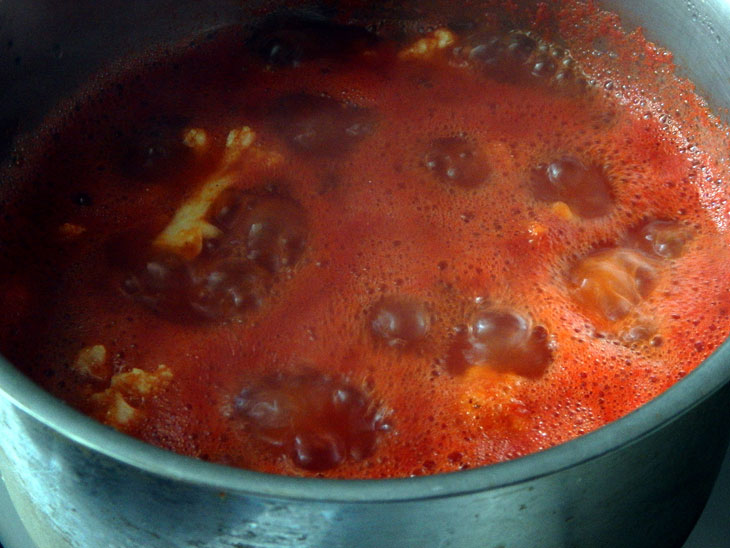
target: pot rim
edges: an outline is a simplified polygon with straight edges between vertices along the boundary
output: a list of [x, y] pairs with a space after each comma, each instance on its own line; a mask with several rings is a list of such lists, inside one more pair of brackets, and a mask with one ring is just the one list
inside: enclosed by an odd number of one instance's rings
[[231, 467], [199, 460], [159, 448], [117, 431], [75, 410], [34, 383], [0, 355], [0, 394], [19, 409], [62, 436], [90, 450], [120, 463], [169, 480], [201, 486], [229, 494], [263, 496], [279, 499], [347, 503], [378, 503], [442, 498], [501, 488], [534, 480], [600, 457], [629, 445], [672, 422], [730, 382], [730, 338], [683, 379], [655, 398], [627, 415], [592, 432], [545, 450], [512, 460], [479, 468], [436, 475], [402, 478], [345, 480], [282, 476]]

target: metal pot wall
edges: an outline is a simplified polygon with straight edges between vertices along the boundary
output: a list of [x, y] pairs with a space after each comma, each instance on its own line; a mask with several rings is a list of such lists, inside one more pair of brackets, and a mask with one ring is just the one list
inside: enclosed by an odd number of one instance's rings
[[[657, 399], [628, 416], [586, 436], [546, 451], [495, 466], [445, 475], [394, 480], [340, 481], [277, 477], [197, 461], [148, 446], [82, 416], [38, 388], [4, 360], [0, 361], [0, 468], [16, 507], [40, 548], [140, 548], [376, 547], [533, 548], [588, 547], [679, 547], [690, 532], [707, 499], [730, 435], [730, 346], [726, 343], [693, 373]], [[0, 79], [0, 148], [7, 152], [11, 135], [30, 129], [57, 100], [110, 60], [152, 43], [163, 43], [245, 18], [247, 9], [234, 2], [109, 1], [51, 2], [36, 0], [0, 4]], [[647, 0], [640, 2], [611, 0], [602, 4], [624, 16], [629, 25], [642, 24], [650, 38], [673, 50], [685, 70], [716, 107], [730, 107], [730, 90], [725, 84], [730, 64], [730, 5], [721, 1]]]

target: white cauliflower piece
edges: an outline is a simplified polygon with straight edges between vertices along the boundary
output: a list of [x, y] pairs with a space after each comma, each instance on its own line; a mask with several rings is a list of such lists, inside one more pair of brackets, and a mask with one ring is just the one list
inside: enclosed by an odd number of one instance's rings
[[82, 376], [89, 377], [99, 380], [103, 380], [107, 378], [110, 372], [107, 366], [107, 351], [104, 345], [94, 345], [83, 348], [78, 354], [72, 365], [73, 369]]
[[165, 364], [160, 364], [154, 372], [148, 372], [141, 369], [135, 368], [127, 372], [117, 374], [112, 377], [110, 389], [138, 396], [145, 396], [153, 393], [157, 390], [164, 387], [173, 377], [172, 371]]
[[207, 133], [204, 129], [198, 128], [188, 128], [183, 135], [183, 142], [185, 146], [192, 149], [196, 152], [203, 152], [208, 148], [209, 141]]
[[406, 49], [400, 51], [398, 55], [400, 59], [408, 60], [411, 59], [422, 59], [430, 57], [435, 53], [452, 45], [456, 42], [456, 37], [452, 32], [446, 29], [437, 29], [425, 37], [420, 39]]
[[250, 127], [246, 126], [239, 129], [234, 129], [229, 132], [226, 142], [226, 150], [224, 158], [224, 163], [229, 163], [236, 160], [243, 151], [251, 147], [256, 139], [256, 135]]
[[227, 188], [233, 181], [232, 177], [228, 175], [207, 182], [198, 194], [183, 204], [176, 212], [172, 220], [166, 227], [155, 239], [153, 243], [157, 248], [170, 251], [188, 259], [196, 257], [202, 250], [203, 241], [220, 235], [220, 230], [205, 219], [209, 208], [219, 194]]
[[122, 395], [118, 393], [113, 393], [110, 397], [105, 413], [103, 417], [103, 422], [121, 431], [124, 426], [132, 423], [141, 416], [141, 412], [128, 404]]
[[135, 406], [148, 397], [153, 395], [166, 387], [173, 378], [173, 372], [165, 365], [161, 363], [155, 371], [149, 372], [136, 368], [130, 371], [113, 375], [108, 389], [91, 395], [90, 400], [96, 411], [95, 416], [105, 423], [119, 430], [123, 430], [144, 416], [143, 412]]
[[256, 138], [255, 133], [249, 126], [243, 128], [231, 130], [227, 138], [226, 148], [220, 168], [205, 182], [196, 195], [182, 204], [167, 227], [155, 238], [153, 245], [158, 248], [169, 251], [189, 260], [193, 259], [201, 252], [204, 240], [220, 236], [220, 230], [207, 221], [206, 217], [211, 206], [219, 195], [236, 181], [237, 174], [234, 168], [241, 162], [244, 170], [246, 161], [269, 167], [281, 162], [281, 155], [275, 152], [264, 150], [253, 146]]

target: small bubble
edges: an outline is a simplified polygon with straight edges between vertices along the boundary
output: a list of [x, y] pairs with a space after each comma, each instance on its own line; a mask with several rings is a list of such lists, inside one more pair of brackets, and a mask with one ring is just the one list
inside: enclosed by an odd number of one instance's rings
[[569, 81], [573, 76], [572, 72], [569, 70], [560, 70], [554, 77], [557, 83], [565, 83]]
[[554, 74], [556, 69], [556, 66], [553, 60], [546, 56], [541, 56], [534, 64], [531, 72], [533, 76], [540, 78], [544, 77], [548, 77]]

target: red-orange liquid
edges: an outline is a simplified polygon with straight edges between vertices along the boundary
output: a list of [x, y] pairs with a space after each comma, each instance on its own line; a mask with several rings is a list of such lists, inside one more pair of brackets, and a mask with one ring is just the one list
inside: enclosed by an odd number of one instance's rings
[[[453, 32], [454, 43], [425, 56], [402, 53], [429, 33], [393, 39], [343, 27], [328, 27], [339, 40], [336, 54], [290, 21], [247, 42], [236, 30], [222, 32], [178, 55], [131, 69], [79, 102], [80, 108], [59, 118], [29, 149], [22, 178], [4, 190], [0, 287], [6, 313], [0, 321], [0, 351], [35, 380], [76, 407], [151, 443], [199, 458], [276, 473], [356, 477], [404, 476], [442, 472], [489, 464], [543, 449], [590, 431], [635, 409], [683, 377], [727, 336], [730, 304], [724, 173], [711, 157], [686, 145], [680, 126], [631, 105], [632, 89], [617, 99], [605, 79], [592, 82], [589, 70], [532, 34], [496, 32], [489, 25]], [[256, 157], [233, 165], [234, 181], [215, 201], [205, 217], [218, 231], [191, 257], [153, 244], [181, 206], [221, 170], [230, 130], [244, 126], [254, 130]], [[80, 350], [98, 345], [106, 349], [93, 376], [75, 369]], [[182, 135], [192, 127], [205, 130], [209, 144], [200, 151], [182, 144]], [[134, 411], [132, 420], [120, 422], [109, 415], [117, 395]], [[135, 368], [157, 376], [153, 391], [133, 386]]]

